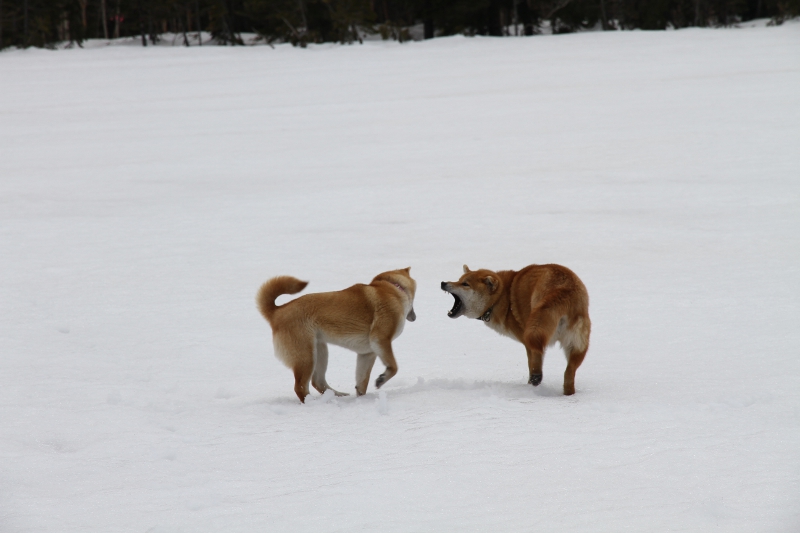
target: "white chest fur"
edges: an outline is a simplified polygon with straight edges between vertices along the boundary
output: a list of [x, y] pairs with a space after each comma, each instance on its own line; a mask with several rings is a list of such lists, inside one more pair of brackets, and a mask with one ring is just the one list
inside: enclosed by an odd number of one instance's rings
[[399, 337], [402, 332], [403, 332], [405, 324], [405, 318], [403, 318], [400, 322], [392, 338], [392, 340], [393, 340]]
[[496, 320], [492, 317], [489, 321], [485, 323], [489, 328], [502, 335], [506, 336], [515, 340], [518, 340], [510, 331], [506, 329], [500, 321]]

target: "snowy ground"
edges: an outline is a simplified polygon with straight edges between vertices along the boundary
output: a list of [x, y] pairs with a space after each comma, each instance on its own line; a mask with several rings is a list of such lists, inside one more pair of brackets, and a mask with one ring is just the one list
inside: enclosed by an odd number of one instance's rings
[[[392, 531], [655, 531], [796, 532], [800, 526], [800, 23], [768, 28], [598, 33], [522, 39], [450, 38], [421, 43], [278, 48], [114, 48], [58, 51], [26, 50], [0, 55], [0, 532]], [[409, 264], [418, 282], [417, 317], [395, 344], [400, 370], [379, 396], [372, 387], [364, 399], [315, 397], [301, 406], [292, 392], [292, 374], [273, 357], [269, 327], [255, 310], [254, 293], [266, 277], [288, 273], [311, 281], [308, 291], [335, 290]], [[529, 387], [523, 347], [471, 320], [446, 318], [452, 300], [437, 287], [470, 267], [517, 268], [532, 263], [566, 263], [582, 277], [591, 293], [592, 344], [571, 398], [560, 395], [564, 358], [556, 348], [548, 353], [542, 386]], [[327, 381], [340, 390], [353, 390], [355, 356], [333, 348]]]

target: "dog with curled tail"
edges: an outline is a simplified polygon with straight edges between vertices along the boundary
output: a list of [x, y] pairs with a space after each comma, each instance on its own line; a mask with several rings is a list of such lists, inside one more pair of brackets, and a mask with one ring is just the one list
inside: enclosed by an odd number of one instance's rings
[[[411, 277], [409, 268], [380, 273], [368, 284], [357, 284], [340, 291], [304, 295], [280, 306], [275, 304], [276, 297], [285, 294], [296, 294], [304, 289], [308, 283], [290, 276], [274, 277], [263, 284], [257, 294], [257, 307], [271, 326], [276, 357], [293, 371], [295, 379], [294, 391], [302, 403], [309, 393], [309, 381], [316, 390], [322, 393], [331, 388], [326, 381], [329, 343], [354, 351], [357, 355], [356, 374], [356, 393], [360, 396], [366, 393], [372, 368], [377, 357], [385, 364], [385, 371], [376, 379], [375, 386], [379, 388], [397, 373], [398, 368], [391, 342], [402, 333], [405, 321], [414, 321], [416, 317], [413, 306], [417, 283]], [[334, 390], [337, 396], [347, 395]]]

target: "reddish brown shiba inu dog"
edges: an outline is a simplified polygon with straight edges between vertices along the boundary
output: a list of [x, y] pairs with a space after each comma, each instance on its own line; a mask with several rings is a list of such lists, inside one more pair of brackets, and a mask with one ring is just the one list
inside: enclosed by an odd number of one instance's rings
[[575, 394], [574, 380], [576, 370], [581, 364], [588, 349], [591, 324], [588, 312], [589, 300], [587, 290], [577, 275], [567, 268], [559, 265], [529, 265], [519, 271], [492, 271], [483, 269], [472, 271], [464, 264], [464, 273], [457, 282], [441, 282], [441, 289], [453, 295], [455, 302], [448, 314], [452, 319], [462, 315], [479, 319], [495, 331], [521, 342], [526, 347], [529, 370], [529, 383], [536, 386], [542, 382], [542, 365], [545, 348], [559, 341], [567, 357], [567, 366], [564, 376], [563, 390], [565, 395]]
[[[386, 370], [376, 379], [375, 386], [379, 388], [396, 374], [398, 369], [391, 342], [403, 332], [404, 320], [413, 321], [417, 318], [412, 308], [417, 284], [409, 275], [410, 268], [385, 272], [375, 277], [369, 285], [357, 284], [340, 291], [304, 295], [281, 306], [275, 305], [275, 299], [282, 294], [296, 294], [305, 288], [308, 283], [289, 276], [275, 277], [264, 283], [258, 292], [256, 300], [261, 313], [271, 325], [276, 356], [295, 373], [295, 392], [302, 403], [309, 392], [309, 379], [315, 389], [322, 393], [331, 388], [326, 381], [328, 358], [327, 342], [355, 351], [358, 355], [356, 369], [356, 391], [359, 396], [366, 393], [372, 368], [377, 356], [385, 364]], [[337, 396], [347, 395], [334, 390]]]

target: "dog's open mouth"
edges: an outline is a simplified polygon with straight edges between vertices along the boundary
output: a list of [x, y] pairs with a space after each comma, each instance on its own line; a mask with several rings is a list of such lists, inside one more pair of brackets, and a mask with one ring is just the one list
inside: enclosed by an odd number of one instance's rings
[[448, 312], [448, 316], [452, 318], [456, 318], [459, 316], [462, 309], [462, 300], [455, 293], [451, 293], [455, 300], [452, 309]]

